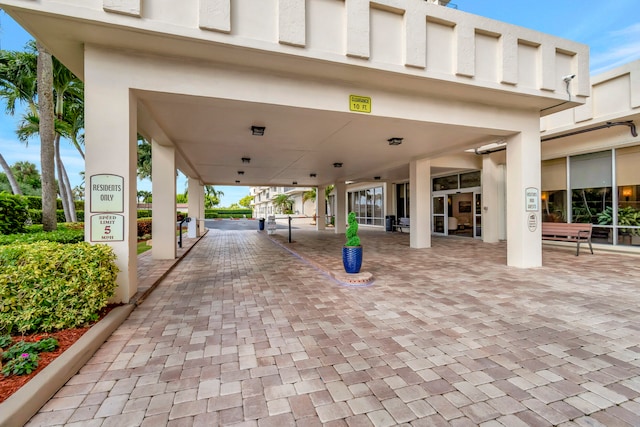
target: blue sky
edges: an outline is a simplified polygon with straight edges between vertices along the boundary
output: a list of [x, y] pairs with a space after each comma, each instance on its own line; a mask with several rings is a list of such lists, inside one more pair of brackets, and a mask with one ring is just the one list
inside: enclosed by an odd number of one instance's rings
[[[596, 74], [640, 58], [640, 20], [638, 20], [638, 0], [535, 0], [531, 1], [513, 0], [452, 0], [459, 10], [529, 28], [589, 45], [591, 73]], [[0, 113], [0, 151], [10, 165], [18, 161], [28, 160], [39, 166], [40, 152], [38, 139], [31, 140], [26, 147], [16, 141], [15, 132], [19, 118]], [[0, 48], [8, 50], [22, 50], [30, 36], [5, 13], [0, 10]], [[84, 161], [70, 144], [64, 141], [61, 146], [63, 159], [73, 186], [79, 185], [81, 181], [79, 172], [84, 170]], [[228, 206], [249, 194], [248, 187], [215, 186], [224, 193], [220, 206]], [[177, 188], [178, 192], [183, 192], [185, 187], [185, 179], [181, 174], [178, 178]], [[138, 190], [151, 190], [151, 183], [147, 181], [138, 182]]]

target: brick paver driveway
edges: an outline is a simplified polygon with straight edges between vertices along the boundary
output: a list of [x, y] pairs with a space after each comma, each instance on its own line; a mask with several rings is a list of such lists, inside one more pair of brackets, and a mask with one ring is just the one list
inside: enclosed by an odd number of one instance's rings
[[[434, 239], [432, 249], [410, 250], [406, 233], [362, 232], [365, 257], [363, 268], [373, 273], [377, 281], [369, 287], [343, 287], [304, 259], [311, 260], [328, 268], [339, 268], [342, 237], [326, 232], [297, 231], [290, 246], [279, 237], [280, 246], [258, 231], [211, 231], [125, 322], [74, 378], [31, 421], [28, 425], [127, 426], [204, 426], [227, 425], [284, 427], [289, 425], [376, 426], [406, 425], [503, 426], [639, 426], [640, 419], [640, 258], [602, 253], [575, 256], [573, 250], [544, 248], [544, 268], [518, 269], [505, 267], [506, 244], [488, 244], [464, 238]], [[282, 247], [289, 246], [299, 257]]]

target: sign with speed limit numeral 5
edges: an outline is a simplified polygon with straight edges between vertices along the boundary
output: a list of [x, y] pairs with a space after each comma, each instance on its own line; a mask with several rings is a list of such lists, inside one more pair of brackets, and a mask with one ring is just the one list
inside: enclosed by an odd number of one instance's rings
[[124, 241], [124, 216], [117, 214], [97, 214], [91, 216], [91, 242], [105, 242]]

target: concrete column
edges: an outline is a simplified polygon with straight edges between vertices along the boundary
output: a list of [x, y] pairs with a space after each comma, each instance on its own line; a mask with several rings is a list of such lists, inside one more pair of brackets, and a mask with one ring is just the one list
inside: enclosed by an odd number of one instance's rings
[[199, 221], [198, 226], [200, 236], [204, 235], [206, 229], [204, 219], [205, 219], [205, 205], [204, 200], [205, 194], [204, 185], [198, 185], [198, 197], [200, 201], [199, 204], [199, 210], [198, 217], [204, 220]]
[[431, 198], [430, 175], [430, 160], [411, 160], [410, 166], [410, 248], [427, 248], [431, 247]]
[[346, 184], [343, 182], [336, 182], [334, 189], [336, 194], [335, 198], [336, 202], [335, 211], [335, 234], [344, 234], [346, 231], [346, 218], [347, 214], [346, 197]]
[[325, 230], [325, 218], [326, 214], [325, 197], [325, 187], [319, 185], [316, 189], [316, 230]]
[[383, 185], [383, 213], [385, 216], [394, 214], [394, 204], [393, 202], [395, 198], [395, 186], [393, 183], [385, 181], [382, 185]]
[[195, 226], [190, 227], [190, 230], [193, 229], [195, 230], [195, 235], [189, 235], [190, 238], [195, 237], [201, 236], [199, 226], [197, 220], [204, 218], [200, 216], [201, 210], [201, 204], [203, 204], [203, 200], [200, 196], [200, 190], [202, 187], [198, 180], [188, 177], [188, 207], [189, 217], [191, 217], [191, 221], [195, 221]]
[[[85, 211], [85, 240], [94, 243], [104, 243], [111, 247], [116, 255], [116, 263], [119, 270], [117, 278], [117, 288], [110, 302], [127, 303], [137, 290], [137, 207], [136, 203], [137, 127], [136, 100], [127, 87], [121, 87], [113, 84], [114, 80], [104, 69], [94, 51], [88, 48], [85, 52], [85, 166], [87, 185]], [[99, 174], [112, 174], [123, 178], [123, 187], [121, 191], [124, 203], [122, 212], [114, 213], [123, 217], [123, 224], [110, 235], [118, 239], [111, 241], [92, 241], [91, 217], [99, 212], [91, 212], [91, 177]]]
[[176, 227], [176, 181], [175, 150], [174, 146], [164, 146], [152, 140], [152, 183], [153, 205], [153, 235], [152, 258], [157, 259], [175, 259], [177, 252]]
[[507, 189], [506, 195], [507, 213], [507, 265], [522, 268], [541, 267], [542, 261], [540, 201], [537, 201], [538, 209], [535, 213], [526, 210], [525, 190], [529, 188], [537, 189], [539, 195], [541, 166], [540, 142], [538, 129], [539, 125], [537, 117], [529, 121], [530, 126], [519, 134], [509, 138], [507, 142]]
[[497, 162], [496, 153], [483, 155], [482, 178], [482, 238], [485, 243], [496, 243], [499, 239], [499, 222], [500, 214], [499, 210], [500, 206], [499, 199], [500, 188], [499, 187], [501, 170]]

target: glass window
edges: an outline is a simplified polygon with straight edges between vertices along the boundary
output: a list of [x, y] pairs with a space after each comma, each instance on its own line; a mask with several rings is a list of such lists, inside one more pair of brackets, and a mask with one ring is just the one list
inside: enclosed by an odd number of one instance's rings
[[542, 213], [543, 222], [567, 222], [566, 190], [567, 182], [567, 165], [566, 158], [557, 158], [559, 159], [546, 160], [542, 162], [541, 171], [541, 190]]
[[433, 191], [440, 191], [445, 190], [458, 189], [458, 174], [443, 177], [433, 178]]
[[356, 213], [358, 223], [373, 225], [384, 226], [383, 205], [384, 196], [382, 187], [377, 187], [348, 193], [349, 206], [350, 210]]
[[560, 190], [556, 191], [541, 191], [542, 213], [543, 222], [567, 222], [566, 207], [566, 190]]
[[611, 151], [600, 152], [570, 157], [570, 171], [572, 214], [572, 222], [583, 223], [604, 224], [607, 208], [612, 208], [612, 178]]
[[640, 246], [640, 146], [635, 146], [616, 150], [616, 177], [618, 201], [617, 223], [619, 227], [618, 232], [618, 244], [636, 246]]
[[475, 172], [464, 173], [460, 174], [460, 187], [464, 188], [481, 187], [481, 175], [480, 171], [473, 171]]

